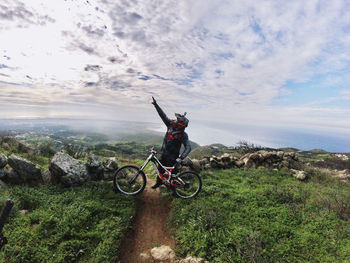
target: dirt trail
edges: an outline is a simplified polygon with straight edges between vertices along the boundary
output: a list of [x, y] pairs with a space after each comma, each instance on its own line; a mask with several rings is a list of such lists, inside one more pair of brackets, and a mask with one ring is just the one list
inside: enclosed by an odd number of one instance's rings
[[137, 211], [132, 228], [126, 236], [121, 245], [121, 255], [117, 263], [137, 263], [141, 262], [139, 257], [140, 253], [147, 252], [155, 245], [167, 245], [174, 249], [175, 247], [175, 242], [170, 236], [167, 226], [167, 222], [170, 210], [170, 202], [161, 197], [160, 189], [154, 190], [150, 188], [154, 183], [154, 181], [148, 180], [146, 188], [137, 198]]

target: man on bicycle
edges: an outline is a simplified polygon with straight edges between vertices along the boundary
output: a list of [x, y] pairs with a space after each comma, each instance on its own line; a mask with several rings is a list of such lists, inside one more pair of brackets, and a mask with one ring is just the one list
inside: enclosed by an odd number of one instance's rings
[[[191, 151], [191, 147], [189, 139], [187, 134], [184, 130], [188, 125], [189, 120], [185, 117], [186, 113], [183, 115], [176, 113], [175, 112], [176, 120], [170, 120], [159, 106], [154, 98], [152, 97], [153, 100], [152, 103], [155, 107], [159, 115], [167, 127], [167, 131], [163, 140], [161, 151], [161, 156], [160, 161], [164, 166], [171, 167], [176, 163], [181, 164], [183, 160]], [[159, 187], [162, 183], [161, 179], [157, 176], [157, 183], [151, 188], [155, 189]], [[181, 155], [179, 155], [181, 146], [182, 143], [185, 148]], [[160, 166], [160, 173], [164, 172]]]

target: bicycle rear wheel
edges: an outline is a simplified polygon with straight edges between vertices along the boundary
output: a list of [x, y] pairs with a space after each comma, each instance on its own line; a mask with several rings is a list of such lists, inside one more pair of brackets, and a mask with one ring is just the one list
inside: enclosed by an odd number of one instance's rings
[[113, 182], [115, 190], [124, 194], [129, 195], [136, 195], [142, 192], [144, 189], [146, 185], [146, 177], [143, 171], [139, 170], [139, 168], [135, 166], [129, 165], [119, 168], [115, 173]]
[[181, 198], [186, 199], [187, 199], [196, 197], [199, 193], [201, 189], [202, 185], [202, 182], [200, 176], [196, 173], [191, 171], [186, 171], [174, 177], [172, 184], [175, 195]]

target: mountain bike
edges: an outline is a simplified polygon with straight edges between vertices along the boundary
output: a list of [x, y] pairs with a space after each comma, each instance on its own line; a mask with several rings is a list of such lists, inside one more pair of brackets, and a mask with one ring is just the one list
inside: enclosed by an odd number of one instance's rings
[[[118, 169], [114, 175], [113, 182], [115, 191], [122, 193], [122, 194], [134, 196], [140, 194], [145, 188], [147, 182], [145, 173], [143, 171], [149, 162], [151, 162], [157, 172], [157, 176], [161, 179], [163, 183], [168, 189], [172, 190], [174, 195], [181, 198], [187, 199], [196, 197], [199, 193], [202, 186], [202, 182], [200, 176], [196, 173], [192, 171], [186, 171], [179, 174], [178, 175], [174, 174], [174, 170], [180, 168], [176, 165], [169, 167], [163, 166], [156, 156], [157, 153], [152, 146], [150, 154], [144, 163], [139, 167], [132, 165], [127, 165]], [[159, 172], [158, 165], [164, 169], [163, 173]]]

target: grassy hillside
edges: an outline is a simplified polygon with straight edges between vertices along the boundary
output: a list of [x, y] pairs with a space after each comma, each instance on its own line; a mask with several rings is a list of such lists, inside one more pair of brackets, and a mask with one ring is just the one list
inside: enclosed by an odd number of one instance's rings
[[[118, 249], [124, 233], [130, 222], [135, 212], [135, 206], [134, 199], [115, 194], [112, 189], [111, 184], [100, 182], [91, 182], [81, 187], [69, 188], [64, 188], [53, 186], [45, 186], [34, 188], [23, 186], [16, 186], [0, 192], [0, 210], [6, 198], [10, 197], [16, 202], [9, 222], [4, 229], [9, 243], [0, 253], [0, 262], [16, 262], [20, 263], [54, 262], [114, 262], [118, 255]], [[19, 210], [28, 210], [27, 214], [21, 216]]]
[[176, 230], [175, 234], [179, 248], [179, 252], [184, 255], [188, 253], [206, 258], [211, 262], [219, 263], [246, 262], [349, 262], [350, 254], [350, 185], [330, 178], [320, 172], [309, 172], [310, 179], [306, 182], [301, 182], [290, 176], [288, 170], [277, 171], [267, 170], [247, 170], [235, 169], [204, 172], [202, 174], [204, 186], [203, 191], [197, 199], [185, 201], [181, 200], [173, 200], [172, 222]]

